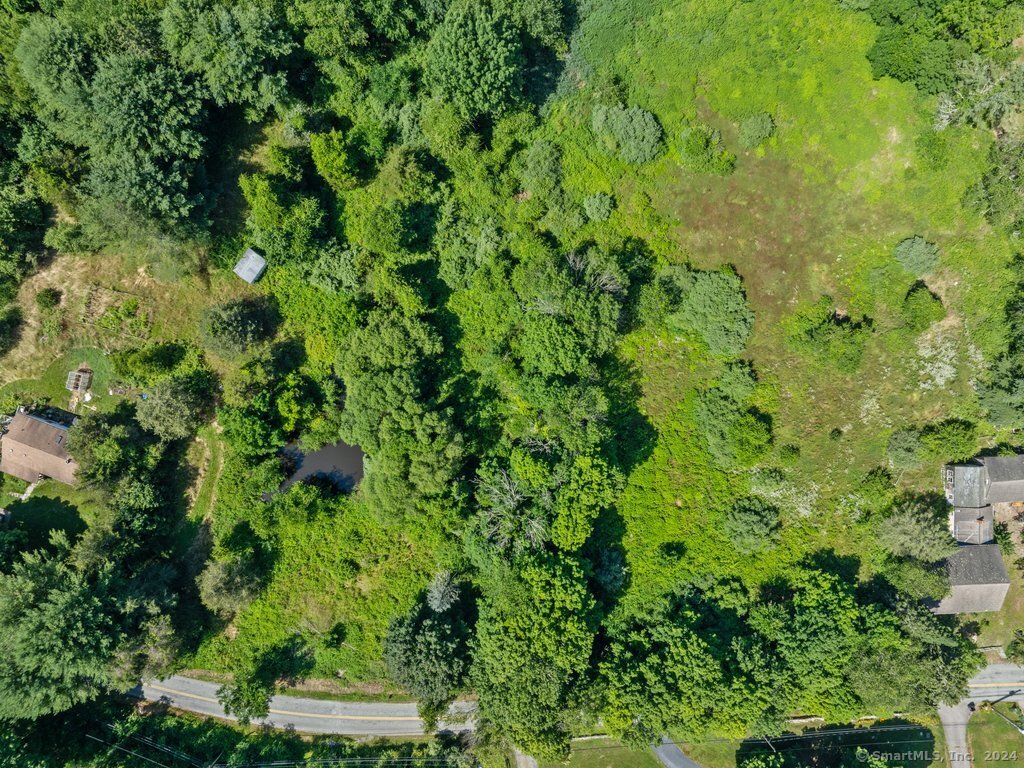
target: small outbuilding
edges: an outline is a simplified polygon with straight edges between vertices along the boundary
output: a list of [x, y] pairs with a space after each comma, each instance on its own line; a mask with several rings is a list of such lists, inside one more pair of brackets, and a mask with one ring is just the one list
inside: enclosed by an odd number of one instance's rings
[[999, 546], [993, 543], [976, 545], [962, 545], [945, 563], [952, 591], [932, 610], [938, 614], [961, 614], [1000, 611], [1008, 591], [1010, 582]]
[[952, 531], [958, 543], [963, 544], [987, 544], [994, 541], [994, 516], [993, 509], [991, 505], [980, 508], [954, 508]]
[[69, 372], [66, 381], [66, 389], [73, 393], [79, 393], [86, 392], [90, 387], [92, 382], [93, 372], [86, 364], [83, 364], [76, 370]]
[[67, 452], [68, 425], [20, 409], [14, 416], [5, 433], [0, 438], [0, 472], [16, 477], [30, 483], [49, 478], [68, 484], [75, 484], [78, 465]]
[[266, 271], [267, 263], [265, 258], [249, 247], [235, 266], [233, 271], [236, 275], [249, 284], [255, 283], [262, 275]]

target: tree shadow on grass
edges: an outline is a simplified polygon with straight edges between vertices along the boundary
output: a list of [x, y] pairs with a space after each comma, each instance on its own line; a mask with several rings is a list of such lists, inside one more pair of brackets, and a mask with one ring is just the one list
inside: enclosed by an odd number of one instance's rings
[[783, 768], [848, 768], [863, 763], [857, 759], [858, 747], [881, 757], [890, 756], [891, 762], [909, 768], [925, 768], [933, 763], [932, 758], [936, 751], [935, 736], [928, 728], [904, 719], [893, 719], [877, 722], [869, 727], [853, 728], [847, 724], [825, 726], [805, 730], [800, 734], [787, 734], [772, 739], [770, 744], [761, 738], [742, 741], [736, 754], [737, 765], [753, 757], [780, 754]]
[[25, 532], [28, 538], [27, 549], [31, 550], [47, 547], [51, 531], [60, 530], [66, 533], [70, 541], [74, 542], [86, 529], [86, 525], [77, 506], [59, 498], [37, 495], [25, 501], [17, 501], [7, 506], [12, 515], [12, 525]]

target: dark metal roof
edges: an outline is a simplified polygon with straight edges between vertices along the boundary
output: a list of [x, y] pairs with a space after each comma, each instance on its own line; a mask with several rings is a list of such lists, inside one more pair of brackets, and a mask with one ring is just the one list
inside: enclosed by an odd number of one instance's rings
[[964, 544], [986, 544], [992, 542], [994, 537], [994, 518], [992, 506], [987, 506], [980, 508], [955, 508], [953, 516], [953, 533], [958, 542]]
[[953, 484], [952, 502], [955, 507], [979, 508], [987, 505], [988, 501], [986, 497], [987, 483], [987, 469], [983, 464], [971, 463], [952, 465], [954, 475]]
[[963, 545], [945, 562], [951, 585], [1009, 584], [1009, 577], [998, 544], [985, 544], [983, 545]]

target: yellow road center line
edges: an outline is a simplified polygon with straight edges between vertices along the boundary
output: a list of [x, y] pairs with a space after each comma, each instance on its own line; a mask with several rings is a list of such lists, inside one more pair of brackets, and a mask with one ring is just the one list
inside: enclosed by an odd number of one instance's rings
[[[414, 721], [418, 722], [420, 718], [413, 716], [372, 716], [304, 713], [270, 708], [269, 714], [310, 718], [367, 721]], [[194, 699], [220, 705], [217, 699], [195, 694], [178, 691], [154, 684], [149, 684], [145, 687], [178, 696]]]

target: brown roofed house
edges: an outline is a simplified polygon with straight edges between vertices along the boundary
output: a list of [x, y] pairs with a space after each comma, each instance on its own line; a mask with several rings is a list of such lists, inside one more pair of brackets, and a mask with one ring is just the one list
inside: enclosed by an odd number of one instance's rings
[[6, 432], [0, 439], [0, 472], [14, 476], [31, 483], [44, 478], [51, 478], [67, 484], [74, 484], [78, 464], [67, 454], [68, 426], [19, 410], [14, 416]]

